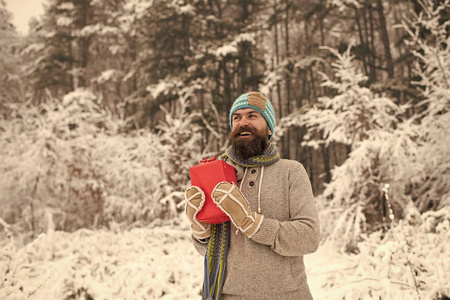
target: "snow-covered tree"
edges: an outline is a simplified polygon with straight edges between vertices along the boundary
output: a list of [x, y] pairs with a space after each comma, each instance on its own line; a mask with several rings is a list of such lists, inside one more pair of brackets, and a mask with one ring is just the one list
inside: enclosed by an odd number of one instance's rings
[[407, 160], [409, 156], [400, 145], [400, 150], [395, 153], [391, 152], [392, 142], [404, 141], [395, 136], [395, 129], [399, 126], [398, 115], [402, 110], [391, 99], [373, 92], [368, 88], [363, 86], [367, 79], [355, 65], [350, 47], [342, 54], [332, 49], [328, 49], [338, 58], [332, 65], [335, 71], [335, 80], [330, 79], [327, 75], [322, 74], [324, 81], [322, 85], [330, 90], [336, 96], [330, 97], [320, 97], [317, 103], [303, 114], [296, 114], [282, 121], [286, 124], [308, 127], [307, 139], [303, 145], [317, 147], [321, 142], [327, 146], [333, 142], [347, 145], [351, 152], [350, 156], [344, 164], [336, 167], [332, 172], [332, 180], [326, 187], [321, 196], [327, 207], [327, 213], [331, 209], [337, 210], [340, 217], [336, 224], [331, 224], [334, 231], [330, 235], [337, 238], [346, 245], [351, 244], [357, 239], [360, 233], [369, 227], [377, 229], [386, 215], [383, 211], [382, 190], [383, 182], [390, 181], [391, 176], [405, 174], [407, 170], [397, 170], [393, 172], [391, 162], [395, 164]]
[[447, 299], [450, 294], [450, 285], [446, 279], [450, 271], [450, 251], [447, 246], [450, 235], [449, 231], [450, 209], [447, 207], [438, 211], [429, 211], [418, 217], [422, 225], [411, 224], [406, 220], [402, 220], [395, 226], [384, 232], [379, 231], [363, 236], [358, 255], [336, 254], [335, 249], [323, 247], [320, 261], [324, 257], [333, 257], [333, 259], [324, 261], [325, 268], [319, 271], [326, 275], [326, 279], [319, 283], [320, 299]]
[[[102, 189], [99, 170], [92, 158], [91, 142], [97, 134], [110, 134], [118, 128], [105, 111], [101, 111], [95, 101], [95, 96], [87, 91], [78, 91], [66, 96], [62, 102], [54, 99], [35, 107], [28, 103], [22, 105], [12, 104], [8, 106], [12, 112], [11, 119], [1, 119], [1, 156], [3, 160], [0, 184], [3, 192], [1, 193], [2, 217], [9, 222], [14, 224], [21, 222], [22, 230], [41, 231], [54, 226], [60, 229], [71, 229], [92, 225], [96, 214], [101, 212]], [[54, 215], [51, 222], [45, 217], [47, 214]]]
[[11, 120], [1, 119], [1, 149], [0, 155], [5, 162], [1, 167], [0, 183], [2, 192], [0, 196], [1, 210], [0, 218], [22, 230], [41, 232], [53, 228], [71, 231], [78, 228], [108, 226], [112, 223], [130, 224], [138, 221], [146, 223], [158, 218], [173, 217], [177, 212], [177, 204], [183, 199], [182, 194], [188, 181], [188, 167], [199, 160], [191, 153], [199, 153], [197, 129], [191, 123], [191, 117], [185, 112], [186, 106], [182, 100], [182, 111], [175, 115], [167, 117], [167, 122], [161, 126], [160, 133], [156, 134], [148, 130], [141, 130], [129, 135], [123, 133], [125, 125], [99, 106], [97, 97], [90, 90], [80, 89], [66, 95], [61, 101], [53, 100], [38, 106], [22, 105], [9, 105], [13, 113]]
[[[420, 80], [414, 83], [421, 89], [423, 101], [414, 107], [417, 113], [405, 120], [402, 114], [408, 106], [398, 107], [393, 100], [376, 94], [362, 85], [366, 79], [356, 67], [352, 60], [349, 49], [343, 54], [331, 50], [338, 60], [333, 64], [336, 80], [332, 80], [325, 75], [323, 86], [332, 89], [336, 95], [332, 97], [321, 97], [315, 106], [307, 110], [304, 115], [296, 114], [283, 120], [283, 126], [307, 126], [309, 140], [303, 144], [311, 146], [336, 142], [348, 145], [351, 151], [347, 160], [332, 171], [332, 179], [320, 197], [324, 206], [323, 219], [335, 219], [337, 223], [325, 223], [324, 231], [330, 241], [348, 251], [357, 251], [357, 245], [363, 234], [384, 228], [389, 221], [388, 205], [392, 205], [396, 218], [405, 218], [413, 223], [418, 221], [417, 214], [430, 210], [438, 210], [449, 204], [449, 159], [448, 138], [450, 131], [448, 110], [450, 103], [448, 79], [450, 71], [448, 64], [448, 35], [445, 29], [448, 24], [439, 24], [440, 11], [449, 5], [448, 1], [435, 9], [430, 1], [423, 9], [429, 14], [420, 14], [409, 29], [413, 45], [417, 47], [414, 53], [419, 59], [416, 70]], [[433, 37], [425, 41], [419, 33], [421, 28], [427, 28]], [[386, 196], [383, 192], [384, 184], [389, 184], [390, 203], [386, 203]]]
[[196, 117], [197, 119], [199, 114], [191, 114], [187, 111], [188, 107], [188, 98], [193, 94], [185, 94], [179, 98], [179, 110], [173, 115], [166, 111], [165, 121], [161, 122], [157, 127], [159, 130], [160, 143], [170, 149], [167, 153], [166, 164], [161, 169], [163, 176], [163, 182], [160, 184], [164, 184], [166, 189], [165, 197], [161, 200], [164, 204], [171, 208], [170, 212], [174, 215], [176, 212], [175, 205], [179, 205], [184, 198], [184, 191], [187, 187], [187, 183], [186, 178], [189, 178], [189, 168], [198, 163], [201, 158], [201, 154], [199, 150], [199, 142], [201, 138], [201, 127], [193, 124]]
[[[450, 204], [450, 79], [450, 37], [448, 33], [449, 21], [443, 22], [442, 18], [443, 12], [450, 10], [450, 1], [446, 0], [437, 5], [432, 1], [426, 1], [422, 2], [423, 10], [414, 20], [402, 24], [411, 37], [409, 42], [413, 53], [418, 59], [414, 69], [419, 79], [413, 83], [419, 88], [422, 99], [415, 107], [418, 113], [411, 118], [412, 127], [416, 134], [414, 138], [419, 146], [417, 152], [417, 160], [423, 167], [417, 175], [419, 180], [411, 184], [411, 197], [420, 211], [435, 210], [439, 209]], [[429, 33], [424, 35], [423, 30]]]
[[358, 147], [361, 142], [367, 139], [370, 132], [385, 129], [392, 128], [397, 121], [396, 115], [399, 113], [400, 109], [392, 100], [382, 95], [375, 94], [368, 88], [362, 85], [369, 79], [359, 71], [357, 65], [353, 62], [354, 57], [351, 53], [351, 46], [342, 54], [332, 48], [326, 48], [337, 57], [337, 61], [331, 64], [335, 71], [335, 82], [325, 74], [321, 73], [324, 79], [322, 86], [331, 90], [331, 92], [337, 94], [333, 97], [320, 97], [317, 102], [305, 115], [301, 116], [301, 122], [306, 125], [311, 136], [317, 136], [319, 133], [322, 137], [320, 141], [327, 145], [331, 142], [336, 142], [345, 144], [353, 148]]
[[[125, 136], [121, 135], [109, 138], [98, 144], [99, 150], [104, 148], [104, 151], [97, 151], [97, 157], [103, 167], [106, 185], [105, 214], [109, 220], [131, 223], [135, 221], [147, 222], [156, 218], [171, 218], [177, 215], [181, 208], [179, 205], [184, 198], [184, 191], [187, 187], [189, 174], [189, 167], [199, 162], [200, 147], [199, 142], [200, 138], [199, 127], [193, 124], [193, 116], [187, 113], [187, 105], [186, 98], [179, 97], [179, 109], [173, 114], [166, 112], [165, 121], [158, 124], [159, 132], [155, 134], [143, 129]], [[109, 156], [104, 156], [105, 152], [109, 152]]]
[[20, 59], [18, 51], [20, 45], [21, 45], [19, 37], [14, 27], [11, 22], [11, 13], [6, 8], [4, 0], [0, 0], [0, 87], [0, 113], [4, 113], [3, 102], [23, 101], [24, 95], [22, 83], [20, 77]]

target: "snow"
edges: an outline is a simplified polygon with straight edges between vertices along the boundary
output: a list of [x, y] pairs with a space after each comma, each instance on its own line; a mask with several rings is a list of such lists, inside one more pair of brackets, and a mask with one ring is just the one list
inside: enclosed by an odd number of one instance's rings
[[236, 54], [238, 51], [237, 47], [233, 45], [229, 44], [231, 45], [225, 45], [220, 47], [216, 50], [215, 55], [218, 57], [224, 57], [230, 54]]
[[225, 57], [228, 55], [233, 55], [238, 53], [239, 49], [239, 44], [247, 42], [254, 44], [255, 42], [254, 35], [252, 34], [246, 33], [242, 33], [235, 37], [233, 41], [232, 41], [228, 44], [223, 45], [219, 47], [214, 51], [211, 52], [218, 58]]
[[177, 6], [176, 7], [180, 14], [193, 15], [191, 16], [195, 15], [195, 9], [192, 5], [188, 4], [187, 5]]
[[137, 18], [140, 18], [144, 16], [150, 10], [153, 5], [153, 1], [151, 0], [147, 1], [137, 0], [130, 0], [129, 2], [128, 0], [124, 6], [124, 10], [127, 12], [135, 14]]
[[72, 24], [73, 23], [73, 19], [71, 18], [66, 17], [62, 16], [59, 16], [56, 21], [56, 24], [59, 26], [68, 26]]
[[343, 33], [343, 27], [342, 23], [336, 23], [330, 30], [330, 36], [331, 36], [337, 39], [341, 38], [341, 36]]
[[122, 232], [79, 230], [73, 233], [51, 232], [39, 236], [31, 243], [17, 250], [11, 245], [2, 248], [2, 258], [12, 257], [9, 266], [16, 271], [5, 274], [6, 260], [1, 260], [0, 269], [6, 286], [0, 290], [0, 299], [25, 299], [33, 292], [33, 299], [63, 299], [83, 292], [95, 299], [196, 299], [200, 290], [202, 270], [193, 266], [202, 264], [202, 259], [190, 244], [190, 234], [185, 223], [181, 225], [169, 226], [155, 226], [151, 228], [137, 228]]
[[345, 10], [347, 8], [354, 7], [359, 8], [361, 7], [361, 3], [357, 0], [328, 0], [327, 3], [327, 5], [332, 7], [334, 6], [338, 8], [341, 11]]
[[[38, 106], [12, 103], [10, 120], [0, 122], [1, 139], [0, 194], [1, 209], [11, 210], [14, 205], [20, 206], [20, 223], [10, 226], [0, 217], [0, 295], [2, 299], [199, 299], [203, 273], [203, 257], [195, 251], [190, 239], [189, 225], [181, 210], [188, 169], [199, 156], [200, 128], [191, 121], [199, 115], [187, 113], [187, 99], [207, 85], [199, 81], [186, 88], [178, 79], [169, 78], [146, 88], [153, 98], [179, 95], [180, 99], [170, 110], [160, 107], [166, 114], [164, 121], [157, 126], [158, 134], [142, 129], [127, 135], [123, 134], [123, 122], [112, 117], [92, 91], [79, 89], [64, 96], [61, 102], [51, 100]], [[450, 147], [450, 125], [448, 75], [450, 68], [450, 52], [441, 46], [450, 44], [445, 25], [440, 25], [434, 12], [408, 24], [413, 52], [422, 65], [414, 70], [424, 100], [416, 107], [397, 106], [393, 100], [375, 93], [373, 86], [367, 87], [366, 78], [353, 62], [350, 46], [344, 54], [327, 47], [337, 58], [333, 65], [335, 77], [324, 76], [323, 87], [336, 90], [332, 97], [321, 97], [316, 105], [281, 121], [279, 132], [283, 132], [283, 126], [308, 126], [304, 145], [318, 147], [331, 142], [340, 142], [351, 146], [350, 158], [333, 170], [333, 177], [322, 195], [317, 196], [323, 239], [318, 252], [305, 256], [309, 286], [315, 299], [441, 299], [450, 295]], [[391, 212], [388, 216], [392, 222], [382, 224], [383, 228], [369, 232], [363, 205], [382, 194], [387, 183], [392, 202], [402, 209], [403, 219], [399, 221]], [[59, 231], [63, 218], [76, 217], [79, 221], [89, 213], [102, 214], [104, 229], [79, 229], [72, 232]], [[125, 5], [126, 15], [119, 17], [124, 29], [150, 11], [154, 1], [128, 0]], [[219, 58], [238, 53], [241, 43], [255, 43], [253, 35], [244, 33], [210, 51]], [[280, 68], [266, 72], [261, 91], [266, 94], [282, 80], [284, 64]], [[117, 34], [118, 28], [94, 24], [83, 28], [79, 33], [83, 36]], [[101, 211], [83, 209], [70, 211], [65, 206], [82, 204], [96, 193], [101, 201]], [[99, 83], [120, 79], [121, 73], [114, 69], [105, 69], [94, 79]], [[311, 56], [293, 62], [297, 70], [307, 69], [322, 58]], [[419, 37], [420, 28], [428, 28], [437, 41], [434, 46]], [[194, 14], [194, 7], [181, 1], [173, 1], [179, 13]], [[354, 0], [328, 0], [343, 10], [360, 2]], [[24, 235], [32, 218], [37, 232], [44, 232], [31, 240]], [[407, 120], [402, 115], [410, 107], [417, 108], [417, 113]], [[71, 25], [72, 19], [61, 16], [56, 22], [62, 26]], [[32, 43], [24, 52], [38, 52], [44, 46]], [[425, 212], [427, 205], [437, 203], [439, 210]], [[111, 43], [109, 50], [115, 54], [122, 48]], [[67, 2], [60, 5], [60, 9], [71, 10], [73, 5]], [[321, 140], [314, 140], [316, 130], [325, 134]], [[64, 202], [68, 191], [73, 191], [71, 202]], [[97, 221], [78, 226], [96, 228]], [[133, 69], [122, 80], [126, 80], [137, 74]], [[338, 23], [332, 30], [337, 37], [340, 31]], [[33, 185], [38, 199], [32, 199]], [[48, 31], [47, 37], [56, 33]]]
[[254, 34], [246, 33], [241, 33], [235, 38], [235, 42], [238, 43], [249, 42], [253, 44], [255, 43], [255, 41]]
[[89, 99], [91, 101], [96, 99], [96, 97], [91, 91], [83, 89], [79, 89], [69, 93], [63, 97], [62, 103], [64, 107], [70, 106], [75, 104], [73, 103], [78, 103], [82, 104], [89, 103]]
[[[180, 89], [179, 110], [172, 115], [166, 110], [166, 120], [158, 126], [158, 135], [143, 130], [127, 137], [117, 133], [118, 121], [99, 109], [95, 95], [90, 90], [80, 89], [66, 95], [61, 103], [50, 103], [27, 110], [15, 106], [21, 116], [10, 123], [1, 123], [4, 137], [11, 142], [1, 149], [3, 157], [9, 157], [0, 171], [1, 188], [16, 197], [12, 201], [20, 201], [21, 188], [32, 185], [37, 177], [47, 180], [40, 185], [39, 194], [51, 201], [51, 195], [64, 193], [70, 165], [99, 176], [96, 180], [92, 176], [72, 178], [71, 187], [80, 192], [102, 191], [104, 217], [109, 219], [109, 230], [80, 229], [73, 232], [56, 231], [56, 217], [61, 214], [60, 201], [50, 202], [43, 208], [35, 206], [37, 219], [44, 233], [26, 243], [1, 221], [3, 230], [0, 236], [0, 299], [78, 299], [82, 298], [107, 299], [199, 299], [203, 273], [203, 257], [196, 252], [190, 240], [189, 224], [183, 214], [177, 216], [177, 209], [182, 208], [182, 189], [188, 184], [186, 171], [193, 161], [199, 161], [193, 153], [199, 138], [198, 128], [192, 125], [193, 114], [188, 114], [186, 100], [196, 87]], [[314, 299], [435, 299], [450, 294], [450, 229], [450, 208], [445, 206], [441, 210], [419, 214], [414, 206], [405, 210], [405, 221], [396, 220], [394, 228], [369, 234], [364, 231], [365, 217], [358, 202], [351, 202], [351, 193], [363, 169], [370, 167], [373, 154], [392, 162], [401, 176], [391, 183], [391, 189], [406, 176], [417, 176], [420, 183], [423, 171], [408, 161], [409, 155], [417, 155], [417, 149], [408, 136], [416, 136], [418, 132], [405, 125], [408, 130], [393, 132], [386, 129], [373, 131], [353, 150], [347, 163], [335, 169], [334, 198], [333, 202], [347, 202], [347, 207], [320, 206], [321, 225], [325, 238], [318, 252], [305, 257], [308, 280]], [[342, 244], [353, 238], [359, 241], [353, 254], [342, 252]], [[156, 221], [146, 226], [128, 222], [126, 218], [142, 220], [147, 217]], [[170, 220], [160, 220], [161, 203], [167, 204]], [[69, 130], [67, 124], [78, 124], [75, 129]], [[169, 86], [162, 82], [160, 93]], [[25, 217], [31, 213], [25, 209], [22, 213]], [[99, 120], [105, 128], [98, 128]], [[35, 170], [29, 170], [30, 165], [36, 166]], [[324, 200], [318, 197], [318, 205]], [[330, 233], [330, 226], [336, 230]]]
[[57, 8], [59, 10], [71, 10], [75, 9], [75, 7], [73, 3], [69, 2], [64, 2], [60, 4]]
[[375, 233], [368, 237], [361, 245], [361, 253], [354, 255], [342, 254], [335, 250], [327, 243], [321, 246], [316, 253], [306, 256], [305, 260], [309, 284], [315, 299], [437, 299], [435, 295], [448, 295], [450, 291], [450, 285], [448, 279], [450, 268], [450, 253], [448, 249], [449, 233], [442, 231], [443, 236], [437, 233], [426, 232], [424, 225], [419, 229], [403, 224], [392, 230], [383, 238], [379, 233]]
[[21, 52], [24, 54], [28, 54], [32, 52], [38, 52], [44, 49], [45, 49], [45, 44], [41, 43], [33, 43], [28, 46]]
[[105, 35], [118, 35], [120, 32], [119, 28], [100, 24], [96, 24], [94, 25], [88, 25], [84, 27], [76, 33], [77, 36], [82, 37], [88, 37], [92, 35], [96, 34], [100, 36]]
[[146, 90], [152, 93], [152, 97], [155, 99], [158, 98], [159, 95], [164, 94], [164, 95], [167, 94], [167, 90], [169, 90], [169, 88], [170, 84], [166, 82], [162, 81], [160, 81], [155, 87], [151, 86], [147, 87], [147, 89]]
[[96, 78], [92, 80], [95, 81], [98, 83], [104, 83], [108, 81], [117, 81], [120, 75], [121, 75], [121, 71], [114, 69], [107, 69], [109, 70], [102, 71], [102, 73]]
[[166, 95], [170, 94], [175, 88], [175, 90], [180, 88], [184, 85], [181, 81], [174, 79], [167, 79], [165, 80], [161, 80], [155, 85], [151, 85], [146, 87], [146, 90], [151, 93], [153, 98], [156, 99], [160, 96], [162, 95]]
[[[203, 276], [203, 257], [195, 251], [191, 241], [188, 220], [182, 215], [170, 221], [158, 220], [146, 227], [123, 230], [118, 227], [109, 231], [101, 230], [96, 231], [83, 229], [70, 233], [50, 230], [45, 234], [41, 234], [32, 242], [22, 247], [15, 246], [12, 241], [0, 248], [0, 278], [5, 284], [0, 290], [0, 299], [27, 299], [33, 293], [33, 300], [62, 299], [83, 293], [97, 299], [199, 299]], [[367, 237], [361, 248], [361, 252], [356, 255], [341, 254], [325, 242], [316, 253], [305, 256], [306, 270], [311, 291], [315, 300], [340, 299], [414, 299], [430, 299], [437, 295], [449, 294], [450, 252], [448, 245], [449, 231], [447, 226], [440, 229], [430, 225], [437, 232], [430, 232], [425, 229], [438, 218], [450, 219], [449, 209], [426, 216], [428, 225], [416, 229], [404, 224], [391, 231], [383, 238], [377, 233]], [[419, 284], [419, 292], [416, 291], [415, 284]], [[416, 278], [411, 274], [411, 267], [414, 271]]]

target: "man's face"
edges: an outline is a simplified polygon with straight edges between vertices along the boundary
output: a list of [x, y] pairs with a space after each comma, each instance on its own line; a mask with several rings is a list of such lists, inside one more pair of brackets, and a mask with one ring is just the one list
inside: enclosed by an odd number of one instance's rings
[[271, 133], [269, 126], [263, 116], [256, 110], [249, 108], [244, 108], [236, 111], [232, 116], [232, 130], [230, 133], [229, 138], [235, 153], [239, 158], [246, 159], [256, 156], [261, 155], [268, 146], [268, 138]]

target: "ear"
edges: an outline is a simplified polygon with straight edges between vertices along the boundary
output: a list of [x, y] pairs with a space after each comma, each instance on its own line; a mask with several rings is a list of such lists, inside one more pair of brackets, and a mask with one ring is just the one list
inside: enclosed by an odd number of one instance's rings
[[272, 132], [269, 126], [268, 129], [269, 136], [273, 135], [272, 134]]

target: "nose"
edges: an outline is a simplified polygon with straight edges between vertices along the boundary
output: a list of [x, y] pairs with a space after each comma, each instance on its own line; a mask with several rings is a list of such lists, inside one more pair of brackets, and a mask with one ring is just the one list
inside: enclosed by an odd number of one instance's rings
[[244, 116], [240, 121], [239, 124], [241, 127], [249, 124], [249, 120]]

